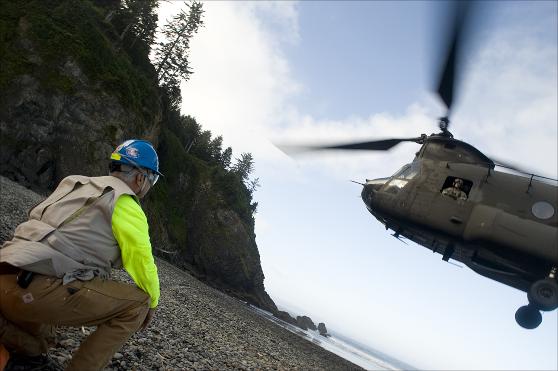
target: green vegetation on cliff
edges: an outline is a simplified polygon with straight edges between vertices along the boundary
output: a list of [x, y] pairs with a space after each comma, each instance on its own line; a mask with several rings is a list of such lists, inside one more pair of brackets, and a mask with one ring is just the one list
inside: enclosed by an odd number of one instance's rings
[[157, 251], [175, 263], [190, 270], [219, 287], [223, 287], [251, 302], [258, 303], [262, 301], [242, 294], [251, 291], [252, 285], [259, 286], [263, 292], [263, 274], [255, 241], [253, 213], [257, 204], [252, 201], [252, 192], [243, 174], [239, 172], [243, 157], [231, 165], [230, 148], [222, 150], [220, 137], [212, 138], [210, 131], [203, 131], [200, 125], [191, 117], [181, 115], [172, 108], [164, 112], [163, 121], [165, 125], [161, 131], [158, 150], [161, 162], [161, 169], [165, 176], [162, 184], [153, 190], [146, 202], [149, 217], [154, 222], [153, 239], [164, 242], [165, 249]]
[[[75, 81], [61, 72], [61, 67], [69, 57], [73, 58], [90, 80], [95, 81], [97, 90], [116, 95], [127, 108], [135, 110], [139, 115], [157, 111], [156, 100], [152, 99], [158, 93], [152, 81], [155, 77], [155, 71], [150, 64], [136, 65], [128, 53], [120, 53], [116, 47], [118, 39], [118, 32], [110, 23], [103, 21], [105, 10], [88, 1], [72, 0], [43, 0], [19, 1], [1, 0], [0, 5], [0, 53], [2, 57], [2, 69], [0, 69], [0, 87], [7, 86], [14, 77], [25, 74], [31, 74], [40, 78], [42, 88], [70, 93], [75, 92]], [[135, 49], [142, 49], [139, 42]]]

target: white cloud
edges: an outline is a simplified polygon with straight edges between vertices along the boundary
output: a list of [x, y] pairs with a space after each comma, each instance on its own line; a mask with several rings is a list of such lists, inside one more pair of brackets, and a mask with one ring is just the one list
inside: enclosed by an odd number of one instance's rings
[[296, 92], [299, 87], [290, 76], [288, 64], [278, 48], [277, 38], [263, 26], [257, 15], [279, 9], [283, 10], [274, 17], [275, 22], [286, 24], [281, 31], [294, 33], [292, 37], [296, 38], [296, 29], [293, 25], [293, 7], [288, 3], [281, 7], [265, 3], [210, 3], [204, 3], [205, 15], [205, 25], [191, 42], [191, 55], [190, 60], [194, 73], [189, 81], [182, 86], [183, 96], [183, 112], [196, 117], [201, 124], [215, 135], [224, 135], [224, 144], [233, 146], [235, 153], [249, 151], [257, 157], [265, 145], [265, 127], [277, 125], [287, 97]]
[[527, 170], [541, 172], [545, 175], [557, 176], [557, 162], [558, 89], [557, 52], [556, 45], [533, 38], [531, 34], [512, 29], [498, 32], [488, 39], [486, 45], [476, 57], [476, 61], [469, 72], [465, 86], [463, 99], [456, 114], [461, 122], [457, 129], [460, 135], [478, 146], [487, 153], [520, 165]]
[[251, 7], [256, 17], [256, 21], [259, 21], [259, 18], [266, 18], [266, 24], [261, 24], [260, 31], [270, 34], [271, 41], [275, 47], [279, 47], [281, 42], [285, 42], [291, 44], [297, 44], [300, 40], [298, 17], [298, 3], [294, 1], [268, 1], [264, 2], [251, 2], [244, 5]]

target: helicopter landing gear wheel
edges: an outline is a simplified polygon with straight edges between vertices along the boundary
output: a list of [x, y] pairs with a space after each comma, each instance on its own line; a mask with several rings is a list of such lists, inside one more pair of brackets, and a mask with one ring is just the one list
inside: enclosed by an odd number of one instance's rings
[[515, 318], [517, 323], [522, 327], [526, 329], [535, 329], [541, 324], [542, 320], [542, 316], [538, 309], [533, 306], [534, 305], [528, 304], [530, 305], [523, 306], [518, 309], [515, 314]]
[[547, 278], [545, 279], [539, 280], [533, 283], [530, 288], [528, 292], [528, 298], [530, 305], [532, 305], [536, 308], [543, 311], [551, 311], [558, 308], [558, 284], [555, 279], [551, 278]]

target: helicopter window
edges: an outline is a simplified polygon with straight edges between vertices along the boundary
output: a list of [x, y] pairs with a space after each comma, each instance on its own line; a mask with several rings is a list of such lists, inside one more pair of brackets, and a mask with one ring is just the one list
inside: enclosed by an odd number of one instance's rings
[[420, 167], [419, 167], [418, 163], [414, 163], [406, 169], [405, 170], [399, 177], [405, 179], [413, 179], [419, 172]]
[[389, 179], [390, 178], [377, 178], [379, 179], [374, 179], [372, 180], [366, 179], [366, 183], [369, 184], [379, 184], [381, 185], [386, 183]]
[[394, 178], [403, 179], [413, 179], [419, 172], [420, 166], [418, 163], [414, 162], [412, 164], [406, 165], [401, 169], [393, 176]]
[[397, 194], [401, 189], [407, 185], [408, 181], [416, 177], [420, 169], [420, 165], [417, 161], [402, 167], [399, 171], [394, 174], [389, 182], [387, 182], [383, 190], [388, 193]]
[[408, 181], [404, 179], [400, 179], [392, 178], [386, 185], [384, 189], [384, 191], [388, 193], [397, 194], [408, 182]]
[[473, 182], [469, 180], [457, 177], [450, 176], [446, 178], [446, 179], [440, 191], [444, 195], [457, 199], [459, 198], [460, 192], [464, 192], [464, 198], [461, 199], [467, 199], [473, 185]]
[[408, 165], [405, 165], [392, 176], [395, 178], [400, 178], [403, 173], [411, 166], [407, 164]]
[[554, 215], [555, 211], [553, 206], [549, 203], [545, 201], [539, 201], [532, 205], [532, 212], [534, 216], [540, 219], [548, 219], [552, 217]]

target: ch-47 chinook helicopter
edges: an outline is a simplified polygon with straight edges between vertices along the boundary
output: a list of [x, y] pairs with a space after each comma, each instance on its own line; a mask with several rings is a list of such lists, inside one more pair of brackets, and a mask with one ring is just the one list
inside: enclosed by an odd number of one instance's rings
[[[346, 144], [313, 146], [279, 146], [288, 153], [312, 150], [366, 150], [385, 151], [402, 142], [414, 142], [421, 145], [414, 159], [390, 177], [367, 180], [363, 185], [361, 196], [369, 212], [388, 229], [394, 230], [394, 237], [404, 237], [442, 255], [442, 260], [454, 259], [463, 263], [479, 274], [507, 285], [526, 292], [529, 304], [519, 308], [515, 315], [517, 323], [524, 328], [531, 329], [538, 327], [542, 320], [541, 311], [551, 311], [558, 308], [558, 226], [557, 204], [558, 192], [556, 180], [535, 175], [492, 160], [470, 144], [455, 139], [448, 130], [449, 122], [448, 115], [440, 120], [440, 133], [405, 139], [389, 139]], [[465, 22], [466, 9], [459, 9], [451, 30], [447, 56], [441, 72], [437, 91], [449, 113], [453, 99], [456, 62]], [[496, 171], [496, 165], [511, 168], [515, 173]]]

